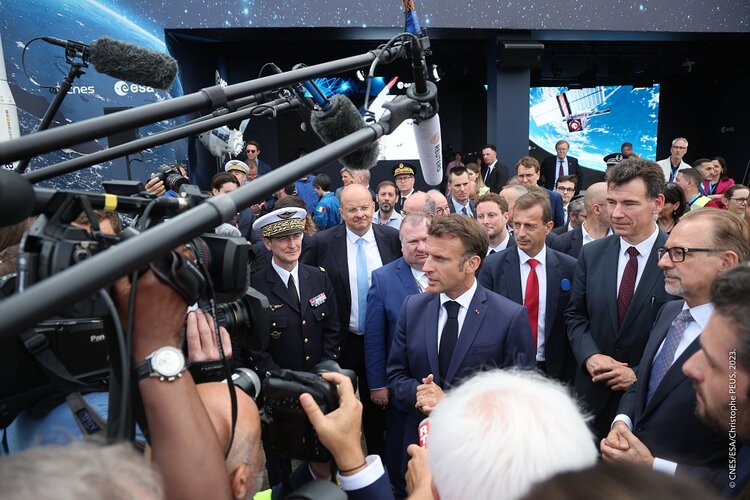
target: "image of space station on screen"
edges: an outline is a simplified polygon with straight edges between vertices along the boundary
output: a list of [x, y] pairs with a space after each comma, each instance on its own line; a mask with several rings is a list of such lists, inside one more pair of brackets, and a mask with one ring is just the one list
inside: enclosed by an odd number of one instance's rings
[[648, 87], [614, 86], [599, 86], [587, 88], [549, 87], [534, 87], [530, 89], [530, 109], [529, 132], [530, 146], [544, 156], [544, 152], [554, 156], [557, 141], [563, 139], [570, 144], [569, 155], [576, 157], [583, 167], [604, 171], [607, 163], [602, 159], [610, 154], [620, 152], [621, 145], [626, 142], [632, 143], [634, 152], [644, 158], [655, 160], [659, 105], [659, 84]]

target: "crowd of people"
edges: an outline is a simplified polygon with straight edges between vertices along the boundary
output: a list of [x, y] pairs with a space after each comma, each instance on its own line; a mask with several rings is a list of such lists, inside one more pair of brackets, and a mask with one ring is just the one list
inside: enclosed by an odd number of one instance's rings
[[[184, 328], [190, 363], [218, 357], [213, 319], [200, 311], [189, 312], [183, 297], [147, 271], [137, 283], [132, 343], [133, 362], [148, 374], [137, 379], [149, 426], [150, 467], [125, 444], [103, 452], [98, 445], [74, 445], [56, 451], [35, 449], [0, 458], [0, 482], [13, 498], [40, 497], [48, 487], [58, 493], [83, 481], [95, 497], [123, 491], [122, 498], [249, 498], [261, 489], [265, 470], [271, 498], [279, 498], [314, 480], [337, 481], [350, 498], [599, 498], [606, 492], [676, 498], [748, 495], [750, 428], [750, 228], [749, 189], [729, 178], [723, 158], [684, 161], [689, 141], [676, 137], [669, 157], [656, 163], [638, 156], [627, 142], [601, 178], [588, 185], [567, 140], [557, 142], [554, 155], [541, 161], [529, 156], [518, 159], [513, 170], [498, 160], [497, 147], [486, 143], [475, 159], [456, 154], [446, 166], [444, 185], [424, 193], [415, 189], [418, 167], [403, 161], [372, 191], [369, 170], [343, 167], [339, 189], [325, 173], [306, 177], [238, 213], [235, 233], [254, 244], [252, 286], [268, 298], [268, 344], [258, 351], [227, 342], [234, 366], [251, 369], [262, 382], [281, 369], [310, 372], [322, 361], [332, 361], [356, 373], [356, 383], [335, 371], [321, 375], [338, 390], [338, 408], [324, 415], [312, 395], [302, 394], [298, 402], [332, 460], [294, 465], [262, 432], [258, 413], [264, 402], [239, 392], [234, 413], [226, 383], [195, 383], [182, 360], [179, 373], [165, 381], [152, 361], [162, 349], [181, 348]], [[212, 180], [211, 195], [220, 196], [271, 170], [259, 161], [260, 146], [249, 141], [244, 159], [231, 160]], [[130, 284], [122, 279], [112, 290], [123, 321], [127, 321]], [[74, 470], [83, 454], [103, 465], [97, 473]], [[59, 469], [48, 481], [36, 481], [31, 464]], [[27, 225], [10, 232], [6, 246], [14, 246]], [[154, 179], [146, 188], [163, 195], [164, 186]], [[106, 464], [131, 463], [120, 470]]]

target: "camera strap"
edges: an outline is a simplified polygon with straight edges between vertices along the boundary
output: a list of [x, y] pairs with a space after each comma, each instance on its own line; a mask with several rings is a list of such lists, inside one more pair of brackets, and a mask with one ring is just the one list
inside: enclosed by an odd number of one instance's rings
[[83, 383], [75, 378], [59, 360], [52, 351], [48, 339], [44, 334], [30, 330], [23, 333], [20, 337], [29, 353], [33, 356], [52, 383], [64, 395], [79, 428], [84, 435], [93, 435], [106, 429], [106, 421], [99, 416], [88, 404], [79, 391], [97, 389], [96, 385]]
[[200, 296], [206, 285], [206, 278], [196, 264], [179, 252], [173, 251], [150, 263], [149, 267], [161, 281], [167, 284], [180, 294], [188, 304], [194, 304]]

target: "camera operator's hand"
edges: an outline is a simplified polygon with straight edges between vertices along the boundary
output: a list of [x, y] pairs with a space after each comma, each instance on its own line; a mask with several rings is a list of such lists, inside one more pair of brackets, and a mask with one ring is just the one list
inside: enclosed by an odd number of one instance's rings
[[154, 193], [158, 196], [163, 196], [166, 192], [166, 188], [162, 180], [158, 177], [152, 177], [145, 186], [146, 191], [150, 193]]
[[324, 415], [311, 395], [306, 393], [300, 395], [300, 403], [323, 445], [331, 452], [340, 471], [348, 471], [340, 475], [353, 475], [365, 467], [365, 457], [361, 447], [360, 437], [362, 410], [362, 403], [356, 399], [351, 381], [348, 377], [339, 373], [329, 372], [321, 375], [326, 380], [336, 384], [339, 396], [339, 407], [334, 411]]
[[416, 444], [412, 444], [407, 448], [407, 452], [411, 458], [408, 463], [406, 478], [406, 487], [410, 500], [425, 499], [433, 499], [431, 487], [432, 478], [427, 459], [427, 451]]
[[[217, 341], [215, 333], [213, 317], [208, 313], [198, 310], [188, 313], [186, 332], [186, 336], [188, 351], [188, 363], [192, 363], [219, 360], [219, 355]], [[220, 331], [222, 347], [226, 358], [231, 358], [232, 354], [232, 348], [230, 336], [224, 327], [220, 327]]]

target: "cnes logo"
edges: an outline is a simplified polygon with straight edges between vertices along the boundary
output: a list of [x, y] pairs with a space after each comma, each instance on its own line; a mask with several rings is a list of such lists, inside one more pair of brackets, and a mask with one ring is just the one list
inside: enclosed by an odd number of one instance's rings
[[94, 86], [72, 86], [70, 90], [71, 95], [72, 94], [94, 94], [96, 93], [95, 88]]
[[153, 93], [154, 91], [153, 87], [140, 85], [119, 80], [114, 85], [114, 90], [117, 95], [122, 96], [128, 95], [130, 93]]

